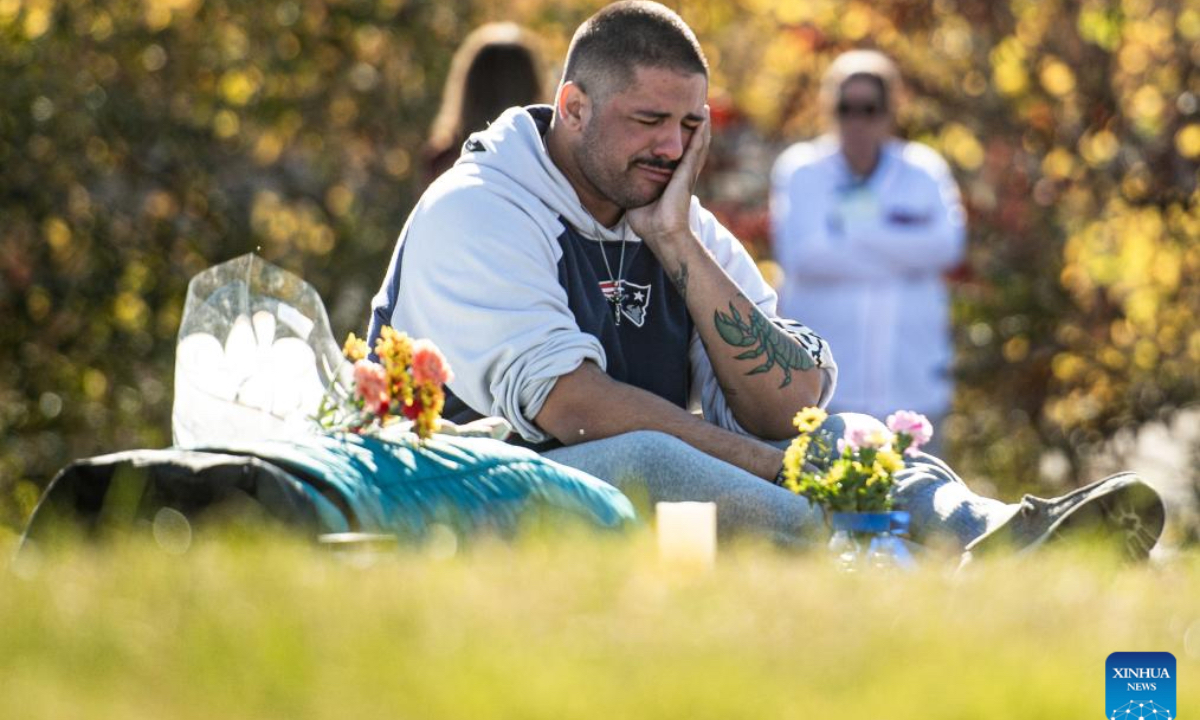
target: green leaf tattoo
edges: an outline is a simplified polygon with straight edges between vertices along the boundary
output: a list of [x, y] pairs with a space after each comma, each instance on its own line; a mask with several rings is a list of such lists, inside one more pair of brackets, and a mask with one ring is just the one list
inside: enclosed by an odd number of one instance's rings
[[719, 335], [731, 346], [751, 349], [736, 356], [738, 360], [754, 359], [765, 356], [764, 362], [749, 371], [747, 375], [765, 373], [777, 365], [784, 370], [784, 379], [779, 388], [783, 388], [790, 384], [793, 370], [806, 371], [817, 365], [813, 358], [797, 344], [796, 340], [769, 322], [765, 316], [755, 307], [746, 322], [731, 300], [729, 304], [730, 314], [725, 314], [718, 310], [714, 312], [714, 322]]

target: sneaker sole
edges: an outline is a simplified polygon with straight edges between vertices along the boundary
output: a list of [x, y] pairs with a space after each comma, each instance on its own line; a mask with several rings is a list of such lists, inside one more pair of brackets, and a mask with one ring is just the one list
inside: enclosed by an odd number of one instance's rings
[[1161, 498], [1153, 489], [1141, 482], [1136, 482], [1090, 502], [1084, 503], [1062, 519], [1045, 537], [1027, 547], [1026, 551], [1046, 543], [1055, 543], [1079, 537], [1088, 536], [1119, 551], [1125, 557], [1136, 562], [1145, 561], [1161, 535], [1165, 522], [1165, 510]]
[[[966, 547], [966, 551], [975, 558], [1006, 550], [1021, 555], [1033, 551], [1049, 542], [1092, 540], [1096, 546], [1111, 548], [1130, 560], [1145, 561], [1161, 534], [1165, 521], [1165, 509], [1159, 495], [1132, 473], [1121, 473], [1076, 490], [1055, 501], [1026, 495], [1017, 511], [1017, 516], [1031, 510], [1051, 516], [1062, 512], [1058, 517], [1048, 517], [1045, 528], [1036, 538], [1020, 537], [1032, 528], [1022, 527], [1021, 518], [1015, 516], [992, 532], [977, 539]], [[1091, 498], [1085, 497], [1097, 491], [1094, 487], [1111, 483], [1122, 483], [1118, 487]]]

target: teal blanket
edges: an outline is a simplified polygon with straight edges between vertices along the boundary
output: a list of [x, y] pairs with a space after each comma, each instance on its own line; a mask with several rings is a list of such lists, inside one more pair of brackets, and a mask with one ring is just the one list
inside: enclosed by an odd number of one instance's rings
[[483, 530], [508, 535], [515, 531], [524, 515], [533, 512], [572, 519], [603, 528], [619, 528], [635, 521], [636, 514], [629, 500], [616, 488], [580, 471], [547, 460], [531, 451], [487, 438], [437, 436], [423, 444], [385, 441], [375, 438], [348, 434], [336, 436], [317, 436], [307, 443], [267, 441], [211, 448], [205, 450], [259, 457], [306, 481], [303, 486], [317, 507], [322, 532], [351, 531], [394, 533], [403, 538], [420, 538], [433, 523], [446, 524], [467, 535]]

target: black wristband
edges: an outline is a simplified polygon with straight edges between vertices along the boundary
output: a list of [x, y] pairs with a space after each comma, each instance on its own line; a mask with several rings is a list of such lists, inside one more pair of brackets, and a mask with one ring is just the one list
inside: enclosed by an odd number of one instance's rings
[[777, 486], [783, 487], [785, 482], [786, 468], [786, 464], [780, 467], [780, 469], [772, 481], [773, 484]]

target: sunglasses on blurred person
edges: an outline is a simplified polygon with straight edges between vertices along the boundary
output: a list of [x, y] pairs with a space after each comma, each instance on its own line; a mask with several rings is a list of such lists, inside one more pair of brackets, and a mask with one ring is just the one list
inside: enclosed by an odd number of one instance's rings
[[839, 119], [845, 120], [859, 118], [867, 120], [875, 119], [884, 115], [885, 111], [882, 104], [873, 102], [858, 102], [840, 101], [836, 107], [836, 113]]

